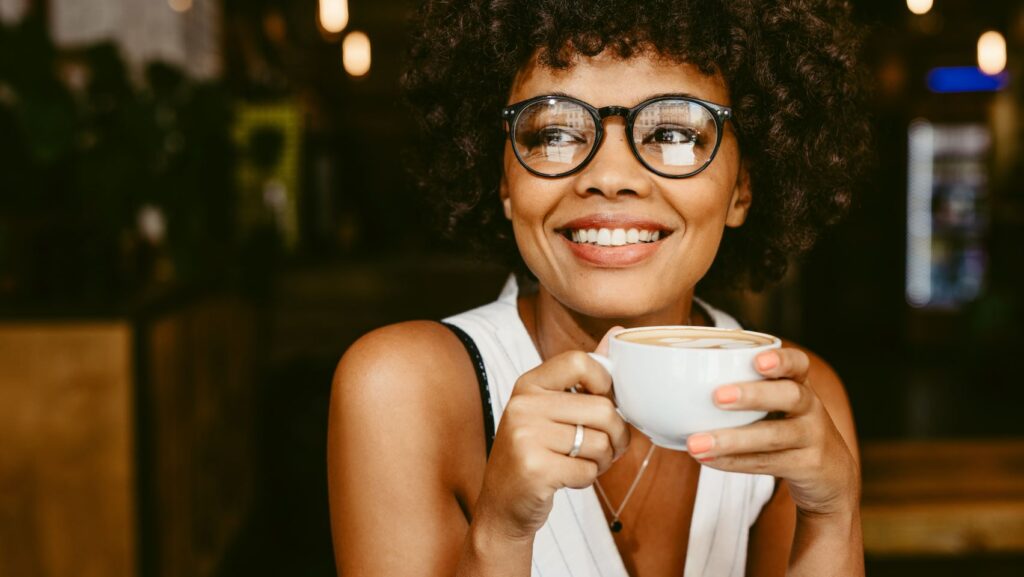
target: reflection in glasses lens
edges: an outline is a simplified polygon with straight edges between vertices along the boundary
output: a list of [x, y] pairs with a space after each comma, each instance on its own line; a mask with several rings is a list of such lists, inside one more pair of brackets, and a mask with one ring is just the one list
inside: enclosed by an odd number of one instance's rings
[[515, 144], [520, 160], [532, 169], [543, 174], [555, 175], [567, 172], [579, 166], [589, 155], [596, 140], [596, 125], [592, 113], [578, 103], [551, 98], [528, 105], [519, 115], [515, 130]]
[[632, 136], [635, 149], [644, 163], [657, 172], [676, 175], [688, 174], [702, 167], [709, 161], [717, 140], [717, 127], [714, 116], [708, 109], [696, 103], [683, 100], [664, 100], [654, 102], [640, 110], [634, 118]]

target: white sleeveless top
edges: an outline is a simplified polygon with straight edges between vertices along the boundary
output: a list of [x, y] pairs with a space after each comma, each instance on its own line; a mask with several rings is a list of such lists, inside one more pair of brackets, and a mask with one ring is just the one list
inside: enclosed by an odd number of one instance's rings
[[[770, 476], [723, 472], [703, 465], [700, 470], [688, 544], [684, 577], [741, 577], [745, 571], [749, 530], [774, 492], [774, 478]], [[556, 492], [552, 510], [547, 521], [537, 533], [534, 545], [532, 568], [532, 577], [629, 577], [593, 487], [583, 489], [563, 489]], [[474, 340], [484, 363], [496, 429], [500, 427], [500, 419], [518, 377], [543, 362], [518, 314], [516, 281], [513, 276], [506, 284], [497, 301], [451, 317], [444, 321], [462, 329]], [[727, 314], [700, 302], [718, 327], [741, 328], [736, 320]]]

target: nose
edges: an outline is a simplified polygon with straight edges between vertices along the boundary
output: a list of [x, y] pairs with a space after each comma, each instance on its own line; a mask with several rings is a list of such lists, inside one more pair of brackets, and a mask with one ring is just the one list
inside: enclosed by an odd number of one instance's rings
[[612, 115], [604, 120], [604, 136], [590, 162], [577, 174], [576, 185], [576, 193], [582, 197], [598, 194], [613, 199], [623, 195], [645, 197], [650, 194], [651, 181], [648, 172], [634, 155], [628, 141], [624, 118]]

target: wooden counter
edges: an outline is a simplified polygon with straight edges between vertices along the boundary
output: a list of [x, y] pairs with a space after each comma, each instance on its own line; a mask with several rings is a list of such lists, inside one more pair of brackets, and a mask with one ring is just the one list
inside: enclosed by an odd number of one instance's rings
[[197, 298], [142, 316], [93, 320], [60, 319], [0, 321], [0, 577], [212, 577], [240, 533], [255, 500], [255, 327], [252, 307], [235, 297]]
[[955, 555], [985, 553], [1024, 553], [1024, 439], [1005, 440], [936, 441], [909, 441], [869, 443], [862, 448], [863, 467], [863, 489], [862, 510], [866, 555]]
[[13, 576], [134, 575], [136, 565], [136, 491], [134, 462], [132, 332], [129, 323], [112, 321], [72, 323], [21, 323], [0, 325], [0, 574]]

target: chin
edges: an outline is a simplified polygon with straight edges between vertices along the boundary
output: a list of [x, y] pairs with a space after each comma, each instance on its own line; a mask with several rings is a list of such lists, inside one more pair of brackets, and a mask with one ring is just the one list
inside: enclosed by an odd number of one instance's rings
[[561, 304], [571, 310], [588, 317], [621, 321], [625, 323], [630, 319], [640, 319], [651, 316], [670, 307], [674, 301], [683, 296], [678, 294], [674, 299], [649, 284], [645, 285], [629, 279], [623, 279], [618, 282], [587, 283], [569, 287], [560, 294], [551, 293]]

